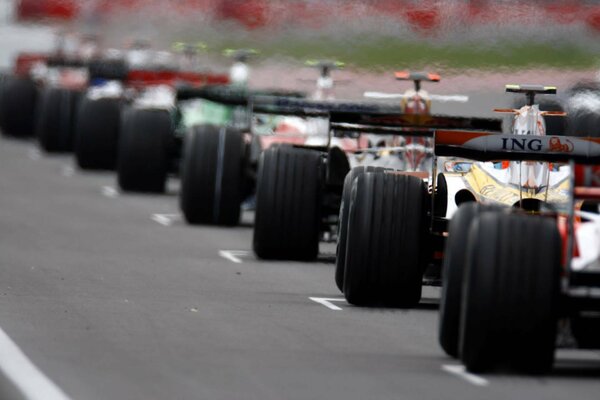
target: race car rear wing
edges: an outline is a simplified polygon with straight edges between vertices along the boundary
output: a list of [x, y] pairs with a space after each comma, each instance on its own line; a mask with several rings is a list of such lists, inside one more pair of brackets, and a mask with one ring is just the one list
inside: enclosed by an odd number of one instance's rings
[[140, 69], [138, 70], [129, 70], [126, 77], [125, 82], [134, 87], [142, 87], [150, 85], [157, 85], [161, 84], [174, 86], [179, 83], [184, 82], [195, 87], [203, 85], [222, 85], [229, 82], [229, 77], [225, 74], [195, 72], [168, 70], [146, 70]]
[[554, 86], [532, 85], [523, 85], [509, 84], [505, 86], [506, 92], [511, 93], [521, 93], [526, 95], [527, 99], [527, 105], [532, 106], [535, 102], [535, 98], [536, 94], [556, 94], [558, 89]]
[[500, 160], [566, 162], [572, 161], [585, 164], [600, 162], [600, 138], [585, 137], [543, 136], [504, 134], [496, 134], [488, 132], [437, 130], [435, 134], [434, 149], [436, 156], [451, 156], [481, 161], [493, 161]]
[[421, 88], [421, 81], [434, 82], [439, 82], [441, 79], [440, 75], [435, 73], [421, 72], [399, 71], [395, 73], [395, 78], [398, 80], [406, 80], [413, 81], [414, 85], [414, 91], [419, 92]]
[[257, 90], [223, 84], [215, 84], [202, 87], [181, 86], [177, 88], [177, 100], [203, 99], [227, 105], [236, 106], [249, 106], [255, 103], [255, 99], [260, 98], [265, 98], [269, 101], [264, 101], [267, 111], [260, 112], [267, 112], [271, 103], [277, 99], [277, 96], [284, 96], [292, 98], [298, 98], [307, 96], [304, 92], [276, 89], [267, 89]]
[[435, 129], [461, 129], [493, 131], [501, 132], [502, 126], [502, 121], [498, 119], [447, 116], [441, 115], [422, 115], [401, 113], [397, 104], [383, 104], [379, 102], [351, 101], [320, 101], [305, 99], [280, 97], [258, 96], [253, 100], [253, 112], [283, 115], [290, 115], [312, 117], [324, 117], [329, 118], [331, 129], [335, 131], [350, 131], [368, 133], [374, 133], [433, 137]]
[[399, 71], [395, 72], [395, 78], [398, 80], [421, 81], [438, 82], [442, 79], [439, 74], [423, 72]]
[[474, 131], [502, 131], [502, 121], [498, 119], [436, 115], [405, 114], [398, 111], [397, 106], [394, 113], [384, 109], [373, 112], [364, 111], [358, 112], [335, 111], [330, 114], [330, 122], [333, 129], [343, 131], [348, 130], [375, 133], [392, 134], [409, 134], [415, 136], [422, 136], [433, 137], [435, 131], [439, 129], [466, 129]]
[[433, 137], [435, 129], [466, 129], [476, 131], [491, 131], [502, 132], [502, 119], [446, 116], [442, 115], [421, 115], [401, 113], [398, 105], [378, 102], [327, 100], [313, 100], [304, 98], [304, 93], [284, 90], [253, 90], [223, 85], [217, 85], [198, 88], [188, 87], [180, 87], [177, 91], [177, 100], [185, 100], [195, 98], [200, 98], [228, 105], [249, 107], [253, 113], [307, 117], [320, 117], [329, 119], [330, 127], [333, 131], [344, 131]]
[[65, 68], [84, 68], [88, 66], [88, 62], [83, 60], [79, 58], [74, 58], [55, 56], [47, 57], [46, 64], [48, 67]]
[[527, 94], [532, 92], [538, 94], [556, 94], [558, 89], [554, 86], [534, 85], [526, 85], [509, 84], [505, 86], [506, 92], [513, 93], [520, 93]]

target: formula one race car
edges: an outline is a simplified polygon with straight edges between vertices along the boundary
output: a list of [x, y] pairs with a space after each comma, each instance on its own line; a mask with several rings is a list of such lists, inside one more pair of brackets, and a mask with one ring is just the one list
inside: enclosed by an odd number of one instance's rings
[[[437, 128], [435, 135], [435, 160], [429, 182], [430, 190], [421, 177], [395, 171], [374, 171], [361, 174], [350, 183], [351, 191], [348, 216], [342, 213], [341, 226], [347, 226], [346, 240], [340, 235], [338, 255], [344, 263], [338, 263], [337, 280], [348, 302], [357, 305], [384, 305], [411, 307], [420, 302], [422, 283], [439, 285], [441, 260], [444, 260], [443, 275], [445, 280], [449, 279], [448, 264], [456, 254], [461, 255], [462, 251], [453, 251], [453, 235], [451, 234], [444, 254], [444, 242], [448, 233], [447, 224], [451, 217], [460, 221], [460, 212], [456, 215], [457, 208], [465, 203], [481, 203], [481, 209], [491, 204], [501, 207], [518, 207], [532, 212], [538, 210], [543, 204], [564, 202], [567, 198], [566, 182], [569, 172], [557, 166], [549, 168], [533, 163], [520, 164], [503, 162], [489, 163], [475, 163], [466, 161], [471, 156], [468, 150], [459, 150], [442, 146], [443, 142], [458, 143], [487, 134], [479, 132], [459, 132]], [[527, 93], [529, 104], [518, 110], [497, 110], [516, 114], [512, 134], [505, 137], [507, 149], [518, 149], [530, 134], [541, 135], [545, 133], [544, 116], [563, 116], [563, 112], [543, 112], [532, 102], [536, 93], [555, 94], [556, 88], [544, 87], [509, 86], [507, 91]], [[454, 235], [459, 244], [464, 241], [466, 233]], [[562, 146], [562, 142], [556, 142], [557, 149]], [[423, 280], [426, 269], [429, 274]], [[439, 167], [443, 171], [438, 175]]]
[[[440, 175], [438, 183], [454, 189], [448, 190], [449, 197], [454, 196], [456, 206], [448, 229], [448, 238], [445, 249], [443, 269], [443, 287], [441, 305], [440, 342], [447, 353], [454, 356], [458, 355], [459, 306], [466, 253], [465, 251], [470, 224], [481, 212], [494, 211], [504, 208], [516, 208], [534, 213], [545, 208], [568, 202], [569, 188], [569, 168], [561, 165], [536, 162], [509, 161], [501, 158], [502, 154], [518, 151], [541, 151], [541, 143], [538, 138], [547, 138], [545, 131], [545, 116], [559, 117], [565, 114], [560, 111], [542, 111], [533, 103], [535, 95], [539, 93], [548, 94], [556, 93], [555, 87], [507, 85], [507, 91], [526, 94], [529, 102], [519, 110], [508, 109], [496, 110], [514, 114], [513, 134], [502, 139], [503, 146], [496, 163], [486, 162], [447, 161], [450, 171]], [[469, 158], [476, 158], [478, 152], [469, 150], [466, 143], [471, 143], [478, 133], [451, 133], [437, 132], [436, 137], [436, 152], [440, 155]], [[553, 135], [550, 140], [551, 150], [558, 153], [569, 149], [570, 140]], [[454, 147], [446, 145], [446, 140], [456, 144], [466, 144]]]
[[89, 84], [88, 69], [91, 63], [100, 64], [105, 61], [99, 58], [99, 49], [96, 37], [92, 35], [74, 35], [61, 32], [56, 35], [56, 45], [53, 51], [46, 53], [20, 53], [17, 57], [14, 70], [11, 76], [7, 76], [0, 92], [0, 127], [5, 133], [16, 136], [26, 136], [37, 135], [41, 147], [47, 151], [68, 151], [72, 148], [75, 111], [81, 92]]
[[[337, 243], [345, 243], [346, 231], [343, 223], [346, 213], [339, 208], [344, 196], [349, 196], [349, 191], [344, 189], [347, 184], [351, 164], [360, 165], [364, 155], [373, 154], [377, 159], [368, 159], [368, 163], [388, 159], [383, 165], [400, 165], [408, 170], [412, 165], [415, 170], [408, 172], [425, 178], [429, 173], [423, 171], [424, 165], [431, 165], [431, 150], [422, 145], [398, 141], [393, 148], [386, 141], [396, 137], [417, 135], [431, 137], [433, 127], [487, 129], [500, 129], [500, 120], [466, 118], [404, 113], [397, 104], [383, 104], [379, 102], [357, 102], [292, 100], [275, 102], [279, 113], [289, 112], [307, 116], [318, 115], [329, 119], [330, 139], [328, 144], [320, 148], [287, 145], [273, 146], [263, 153], [259, 169], [253, 247], [258, 257], [268, 259], [288, 259], [311, 260], [317, 258], [321, 234], [333, 233], [338, 223], [338, 214], [342, 216]], [[360, 145], [351, 152], [332, 145], [333, 139], [341, 137], [352, 138]], [[368, 165], [353, 169], [351, 177], [370, 170], [383, 171], [385, 168]], [[383, 147], [378, 146], [379, 142], [383, 142]], [[419, 162], [410, 163], [411, 159]]]
[[[372, 170], [381, 170], [392, 167], [427, 175], [427, 170], [431, 168], [432, 154], [431, 146], [425, 134], [418, 133], [418, 137], [413, 139], [411, 131], [421, 131], [430, 119], [442, 123], [459, 123], [451, 118], [444, 120], [430, 115], [430, 101], [427, 93], [420, 89], [421, 81], [439, 81], [439, 76], [434, 74], [401, 72], [395, 76], [400, 80], [414, 80], [416, 89], [407, 92], [400, 105], [370, 101], [354, 102], [335, 101], [309, 102], [297, 101], [279, 104], [279, 108], [307, 116], [319, 115], [330, 120], [328, 134], [320, 147], [311, 147], [300, 144], [292, 146], [279, 145], [269, 148], [262, 157], [257, 186], [257, 199], [253, 245], [258, 257], [268, 259], [292, 259], [311, 260], [317, 258], [320, 238], [339, 234], [340, 243], [344, 243], [346, 230], [344, 225], [336, 232], [342, 197], [349, 197], [349, 191], [344, 189], [344, 181], [355, 177], [359, 171]], [[352, 166], [361, 166], [353, 169], [352, 178], [346, 178]], [[342, 219], [348, 210], [342, 208]], [[347, 141], [354, 141], [353, 146], [348, 145]], [[369, 96], [382, 97], [381, 93]], [[467, 120], [460, 121], [468, 124]]]
[[58, 38], [58, 46], [53, 55], [49, 57], [43, 64], [38, 65], [36, 70], [37, 80], [42, 88], [37, 108], [35, 132], [40, 146], [45, 152], [69, 152], [73, 150], [76, 112], [82, 94], [89, 83], [88, 67], [92, 60], [98, 60], [99, 50], [97, 38], [91, 35], [65, 35], [61, 34]]
[[[180, 96], [201, 98], [204, 107], [210, 110], [213, 120], [197, 125], [188, 135], [184, 145], [184, 156], [182, 162], [182, 187], [180, 193], [180, 206], [187, 223], [194, 224], [236, 225], [239, 221], [241, 204], [243, 200], [254, 194], [256, 185], [256, 171], [259, 157], [262, 151], [275, 143], [283, 143], [308, 144], [309, 139], [318, 137], [327, 141], [327, 120], [315, 118], [311, 119], [257, 113], [255, 99], [269, 95], [287, 95], [293, 97], [304, 97], [304, 93], [279, 91], [251, 90], [238, 87], [216, 87], [193, 91], [182, 92]], [[333, 82], [330, 76], [330, 71], [337, 67], [336, 63], [323, 61], [313, 63], [320, 71], [313, 98], [332, 98]], [[214, 117], [221, 116], [220, 120]]]
[[[227, 76], [206, 71], [201, 72], [182, 70], [172, 53], [149, 50], [144, 43], [140, 43], [125, 53], [125, 57], [114, 58], [112, 63], [94, 63], [90, 65], [90, 79], [92, 83], [86, 92], [79, 109], [76, 127], [75, 156], [78, 165], [83, 169], [116, 169], [118, 148], [121, 130], [125, 125], [121, 119], [133, 113], [127, 111], [132, 105], [136, 110], [145, 109], [164, 109], [169, 119], [173, 119], [172, 111], [176, 113], [174, 97], [174, 86], [180, 84], [199, 85], [224, 83], [228, 82]], [[136, 140], [126, 142], [133, 147], [123, 150], [129, 158], [136, 158]], [[168, 135], [164, 137], [166, 153], [167, 143], [178, 139], [169, 140]], [[147, 157], [154, 155], [160, 156], [159, 149], [154, 153], [147, 153]], [[167, 170], [159, 174], [166, 177]], [[153, 128], [165, 127], [164, 123]], [[152, 133], [148, 132], [148, 137], [150, 142]], [[167, 129], [171, 130], [171, 124], [167, 124]]]
[[233, 86], [215, 86], [196, 89], [183, 89], [178, 91], [178, 100], [202, 99], [204, 108], [212, 111], [206, 113], [213, 121], [205, 119], [202, 124], [197, 124], [186, 136], [181, 166], [181, 176], [180, 207], [187, 222], [191, 224], [237, 225], [239, 221], [241, 203], [254, 192], [256, 171], [256, 161], [261, 151], [260, 146], [252, 134], [252, 113], [261, 110], [254, 100], [263, 97], [273, 98], [280, 97], [290, 98], [304, 97], [304, 93], [282, 90], [257, 90]]
[[[548, 172], [556, 165], [570, 163], [562, 169], [568, 172], [564, 202], [553, 204], [543, 202], [533, 211], [521, 208], [461, 207], [451, 221], [445, 266], [444, 292], [440, 313], [440, 343], [449, 355], [460, 358], [470, 372], [484, 372], [503, 366], [529, 373], [545, 373], [553, 366], [555, 347], [566, 343], [557, 339], [571, 334], [579, 348], [600, 348], [600, 219], [598, 205], [600, 201], [600, 167], [574, 164], [600, 163], [600, 139], [591, 137], [567, 138], [556, 136], [526, 135], [516, 138], [509, 135], [472, 134], [468, 140], [451, 138], [449, 133], [439, 131], [436, 137], [436, 152], [466, 154], [477, 160], [506, 160], [529, 170], [546, 166]], [[537, 188], [544, 192], [552, 190], [547, 183]], [[524, 180], [522, 186], [524, 190], [532, 190]]]
[[230, 82], [230, 76], [223, 74], [188, 72], [173, 69], [160, 71], [132, 71], [131, 82], [142, 82], [142, 85], [134, 84], [138, 89], [138, 93], [131, 105], [122, 111], [117, 158], [117, 183], [123, 191], [163, 193], [165, 189], [169, 173], [178, 174], [184, 137], [188, 129], [206, 119], [207, 111], [193, 103], [187, 103], [185, 99], [178, 96], [178, 87], [195, 88], [207, 85], [223, 85]]

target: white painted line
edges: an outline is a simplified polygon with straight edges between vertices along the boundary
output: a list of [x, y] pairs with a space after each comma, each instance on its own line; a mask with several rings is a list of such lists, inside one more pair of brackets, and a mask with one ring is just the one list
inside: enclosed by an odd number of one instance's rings
[[243, 257], [248, 255], [249, 253], [248, 251], [244, 250], [219, 250], [219, 255], [222, 257], [235, 263], [242, 263], [242, 259], [238, 257]]
[[69, 164], [62, 166], [61, 174], [65, 177], [71, 177], [74, 175], [75, 171], [72, 165], [67, 165]]
[[484, 387], [489, 385], [489, 381], [486, 379], [474, 374], [469, 373], [463, 365], [454, 365], [448, 364], [446, 365], [442, 365], [442, 369], [447, 372], [451, 374], [455, 375], [472, 384], [476, 386]]
[[41, 157], [41, 153], [39, 149], [37, 148], [30, 148], [28, 152], [28, 157], [32, 160], [39, 160]]
[[103, 186], [102, 189], [102, 194], [106, 197], [111, 198], [115, 198], [119, 196], [119, 193], [117, 189], [111, 186]]
[[171, 226], [173, 222], [180, 219], [180, 214], [153, 214], [151, 217], [152, 220], [164, 226]]
[[343, 302], [347, 301], [343, 298], [325, 298], [313, 297], [309, 297], [309, 299], [326, 307], [332, 310], [339, 311], [344, 309], [340, 308], [331, 302]]
[[35, 366], [2, 329], [0, 329], [0, 369], [5, 376], [10, 380], [27, 400], [69, 400], [68, 396]]

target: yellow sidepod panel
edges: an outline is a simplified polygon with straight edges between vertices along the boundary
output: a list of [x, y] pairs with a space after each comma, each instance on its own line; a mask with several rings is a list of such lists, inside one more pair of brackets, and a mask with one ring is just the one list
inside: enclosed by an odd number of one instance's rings
[[[509, 184], [500, 182], [481, 168], [478, 163], [474, 163], [470, 171], [464, 175], [464, 179], [469, 189], [477, 196], [479, 201], [486, 202], [499, 203], [511, 206], [519, 201], [521, 197], [520, 191], [516, 186]], [[531, 198], [552, 203], [564, 203], [568, 201], [568, 179], [564, 179], [550, 188], [546, 199], [546, 189], [538, 191], [525, 189], [522, 193], [522, 198], [526, 199]]]

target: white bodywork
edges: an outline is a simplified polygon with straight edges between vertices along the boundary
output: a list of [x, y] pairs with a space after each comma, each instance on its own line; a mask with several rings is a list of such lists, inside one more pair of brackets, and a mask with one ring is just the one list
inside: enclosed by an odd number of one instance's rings
[[[496, 186], [520, 190], [534, 194], [544, 193], [568, 179], [571, 172], [569, 167], [564, 165], [551, 169], [549, 163], [545, 162], [523, 161], [512, 161], [505, 167], [493, 162], [478, 162], [451, 160], [455, 162], [443, 162], [443, 168], [448, 186], [448, 205], [446, 217], [451, 218], [458, 207], [455, 201], [456, 194], [463, 189], [473, 192], [467, 183], [465, 177], [470, 171], [456, 171], [452, 165], [460, 164], [463, 170], [469, 165], [475, 165], [486, 175], [492, 178]], [[512, 130], [512, 134], [520, 135], [545, 136], [546, 132], [543, 114], [537, 105], [523, 107], [515, 112]], [[567, 198], [565, 193], [565, 202]], [[504, 204], [510, 206], [513, 204]]]
[[133, 108], [144, 109], [154, 109], [173, 110], [176, 104], [176, 93], [174, 89], [167, 85], [158, 85], [146, 88], [135, 100], [133, 104]]
[[118, 81], [109, 81], [105, 83], [97, 86], [90, 87], [86, 93], [86, 97], [92, 100], [97, 100], [103, 98], [119, 98], [123, 97], [125, 91], [122, 83]]
[[578, 226], [575, 232], [575, 238], [579, 252], [578, 256], [572, 259], [571, 269], [575, 271], [589, 271], [600, 272], [600, 215], [588, 212], [580, 212], [576, 214], [586, 220]]
[[250, 74], [250, 70], [248, 66], [245, 62], [237, 61], [231, 66], [230, 70], [229, 77], [232, 84], [245, 86], [249, 80]]

